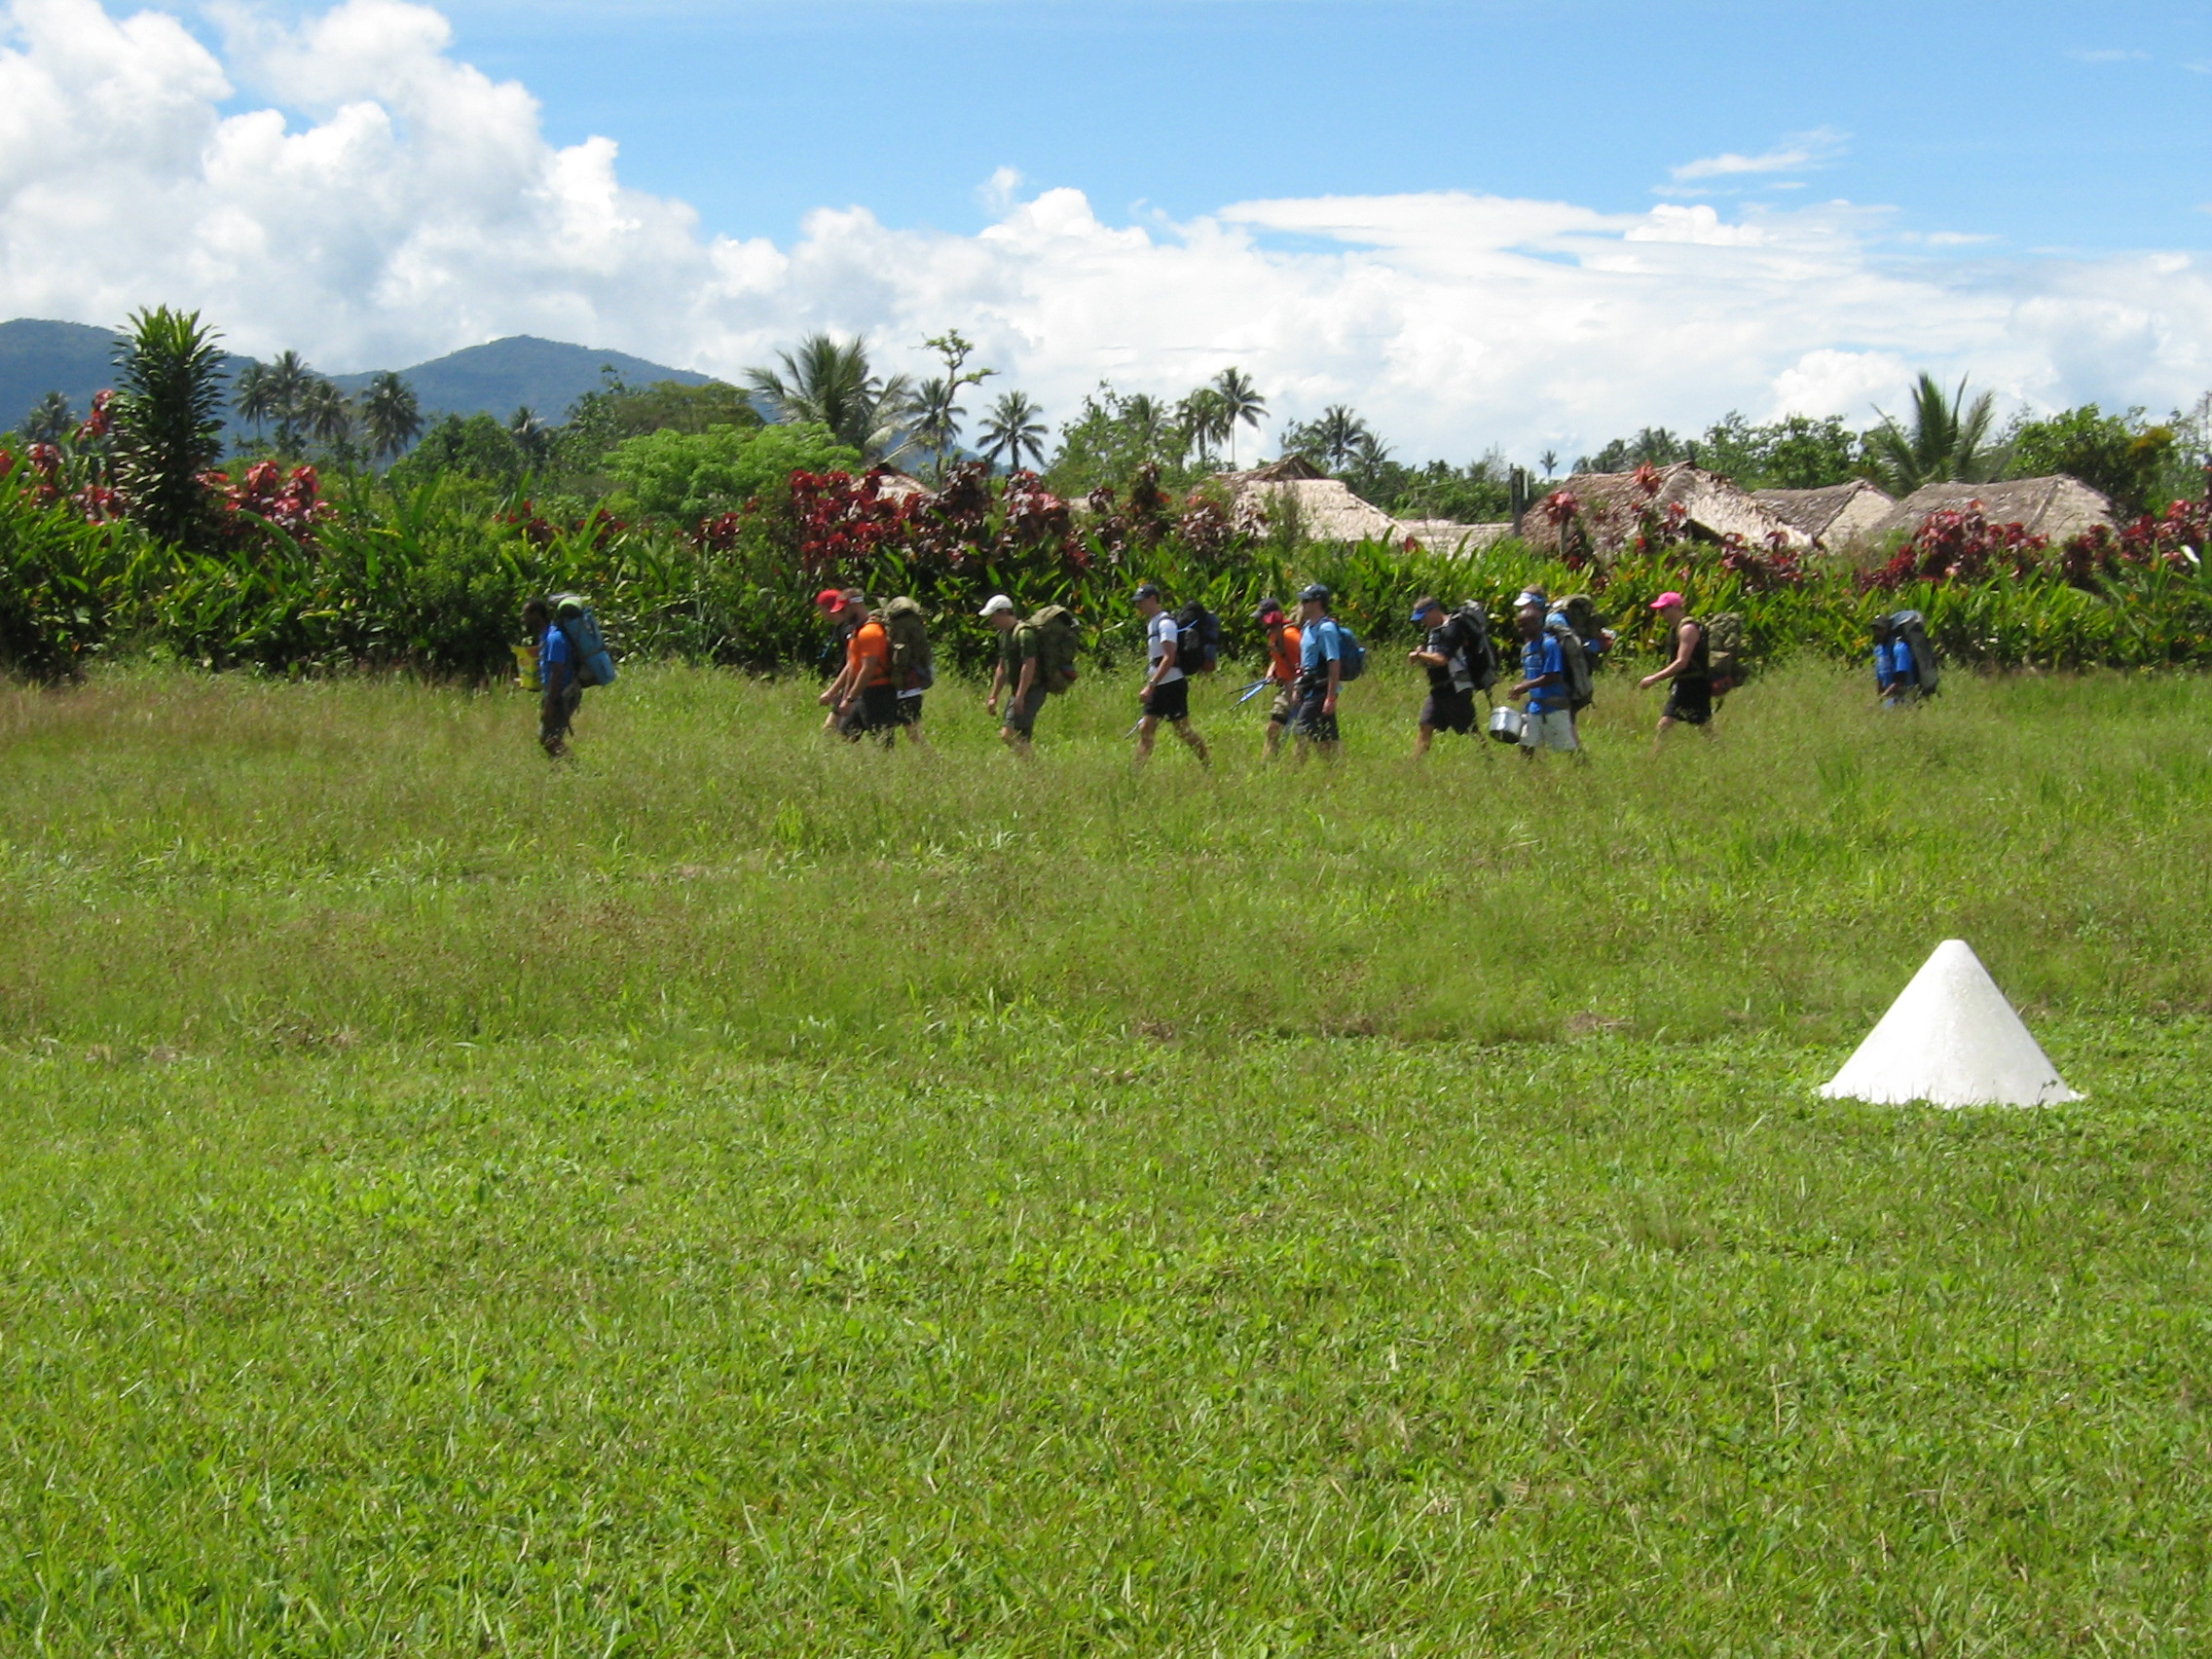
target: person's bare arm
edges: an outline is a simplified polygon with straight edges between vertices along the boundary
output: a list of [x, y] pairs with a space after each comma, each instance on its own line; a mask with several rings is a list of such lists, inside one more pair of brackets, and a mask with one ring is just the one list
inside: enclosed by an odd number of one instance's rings
[[986, 713], [996, 713], [1000, 696], [1004, 688], [1007, 676], [1007, 666], [1003, 658], [995, 665], [991, 689], [986, 701]]
[[1017, 708], [1025, 702], [1036, 682], [1039, 659], [1033, 655], [1023, 657], [1019, 678], [1012, 706]]
[[1327, 660], [1327, 685], [1323, 705], [1323, 713], [1333, 713], [1336, 707], [1341, 678], [1341, 658], [1332, 657]]
[[1179, 638], [1164, 641], [1162, 654], [1149, 676], [1142, 690], [1142, 696], [1148, 700], [1153, 689], [1160, 683], [1166, 673], [1175, 666], [1179, 653]]
[[1685, 620], [1677, 629], [1677, 650], [1676, 656], [1668, 665], [1640, 682], [1640, 688], [1647, 688], [1663, 681], [1674, 679], [1686, 670], [1693, 656], [1698, 635], [1698, 625], [1692, 621]]

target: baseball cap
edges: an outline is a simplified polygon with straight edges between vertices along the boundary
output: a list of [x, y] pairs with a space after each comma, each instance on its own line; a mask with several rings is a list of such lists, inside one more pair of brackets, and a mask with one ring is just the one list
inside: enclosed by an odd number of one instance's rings
[[835, 588], [826, 588], [817, 594], [813, 603], [819, 608], [832, 609], [840, 608], [844, 598], [842, 590]]
[[1255, 615], [1255, 621], [1264, 626], [1285, 619], [1285, 613], [1277, 601], [1271, 597], [1260, 600]]
[[998, 594], [989, 598], [978, 613], [979, 616], [986, 619], [1000, 612], [1013, 612], [1016, 608], [1009, 595]]
[[1672, 590], [1661, 593], [1649, 608], [1654, 610], [1664, 609], [1670, 607], [1682, 607], [1687, 603], [1681, 593]]
[[1298, 597], [1302, 602], [1310, 601], [1327, 601], [1331, 596], [1331, 590], [1324, 584], [1316, 582], [1302, 589]]
[[1163, 598], [1161, 588], [1157, 584], [1147, 581], [1139, 585], [1134, 591], [1133, 598], [1138, 599], [1150, 598], [1157, 600]]

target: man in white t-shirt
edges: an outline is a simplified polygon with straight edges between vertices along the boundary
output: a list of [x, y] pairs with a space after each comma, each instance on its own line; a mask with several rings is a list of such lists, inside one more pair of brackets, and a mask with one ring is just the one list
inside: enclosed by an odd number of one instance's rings
[[1135, 607], [1146, 625], [1148, 675], [1139, 695], [1143, 711], [1138, 726], [1136, 762], [1141, 765], [1152, 754], [1158, 723], [1164, 719], [1193, 750], [1202, 765], [1210, 766], [1210, 757], [1204, 740], [1190, 723], [1188, 705], [1189, 681], [1178, 664], [1178, 626], [1164, 608], [1161, 592], [1154, 583], [1141, 584], [1133, 596]]

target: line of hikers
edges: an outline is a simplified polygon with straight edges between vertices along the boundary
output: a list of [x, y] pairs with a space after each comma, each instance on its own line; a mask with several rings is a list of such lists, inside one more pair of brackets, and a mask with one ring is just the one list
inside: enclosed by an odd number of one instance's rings
[[[1428, 677], [1428, 692], [1418, 717], [1415, 758], [1426, 756], [1438, 731], [1475, 735], [1478, 693], [1492, 704], [1484, 731], [1533, 760], [1545, 749], [1583, 758], [1576, 717], [1593, 702], [1597, 673], [1617, 640], [1587, 594], [1553, 600], [1530, 587], [1513, 603], [1520, 679], [1492, 700], [1506, 666], [1484, 606], [1471, 600], [1449, 611], [1434, 595], [1419, 598], [1410, 616], [1424, 638], [1407, 657]], [[857, 589], [828, 588], [814, 598], [842, 660], [819, 701], [827, 710], [825, 731], [893, 747], [902, 728], [920, 747], [924, 697], [937, 678], [925, 610], [909, 597], [895, 598], [878, 609]], [[1267, 638], [1268, 667], [1236, 701], [1272, 690], [1264, 749], [1273, 758], [1289, 733], [1297, 756], [1339, 750], [1339, 696], [1366, 671], [1367, 649], [1332, 612], [1332, 592], [1317, 581], [1299, 592], [1295, 621], [1272, 598], [1261, 601], [1253, 617]], [[998, 635], [997, 657], [985, 707], [995, 718], [1004, 704], [1001, 741], [1026, 756], [1047, 701], [1077, 683], [1080, 635], [1073, 613], [1053, 604], [1023, 619], [1011, 596], [997, 593], [977, 613]], [[1217, 668], [1224, 639], [1219, 618], [1195, 603], [1170, 613], [1161, 589], [1146, 581], [1131, 596], [1146, 632], [1146, 674], [1137, 694], [1136, 763], [1147, 762], [1163, 720], [1205, 767], [1211, 752], [1189, 717], [1191, 678]], [[1654, 744], [1679, 723], [1709, 730], [1714, 709], [1742, 678], [1745, 627], [1736, 613], [1694, 618], [1681, 592], [1668, 591], [1650, 604], [1672, 646], [1669, 661], [1638, 682], [1639, 689], [1669, 686]], [[549, 756], [562, 757], [585, 686], [613, 683], [615, 670], [591, 610], [579, 595], [532, 599], [525, 608], [541, 692], [540, 741]], [[1875, 619], [1873, 633], [1877, 690], [1884, 707], [1900, 707], [1936, 692], [1939, 672], [1921, 613], [1907, 609]]]

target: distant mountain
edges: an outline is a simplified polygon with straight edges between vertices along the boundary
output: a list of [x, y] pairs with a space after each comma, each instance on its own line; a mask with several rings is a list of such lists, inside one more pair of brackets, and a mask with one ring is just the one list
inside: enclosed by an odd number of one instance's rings
[[[525, 404], [550, 423], [560, 421], [575, 398], [601, 385], [603, 367], [610, 366], [633, 387], [670, 380], [686, 385], [705, 385], [712, 377], [660, 365], [630, 355], [520, 335], [466, 349], [398, 371], [413, 387], [426, 420], [445, 413], [489, 413], [503, 419]], [[113, 354], [117, 338], [110, 330], [69, 322], [18, 319], [0, 323], [0, 429], [12, 428], [49, 390], [61, 390], [81, 418], [96, 390], [114, 386]], [[369, 385], [375, 371], [330, 377], [344, 391], [357, 392]], [[233, 354], [226, 362], [233, 374], [248, 359]]]

